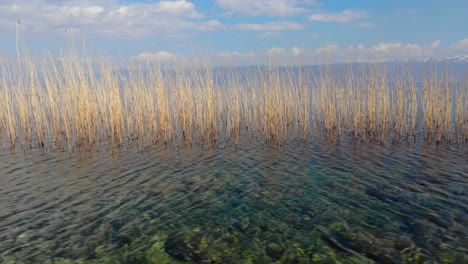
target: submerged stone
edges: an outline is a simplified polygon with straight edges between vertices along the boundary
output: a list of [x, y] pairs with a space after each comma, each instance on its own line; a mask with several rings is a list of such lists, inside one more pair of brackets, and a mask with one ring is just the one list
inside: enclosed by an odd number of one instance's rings
[[114, 238], [114, 242], [122, 246], [127, 244], [128, 245], [129, 243], [130, 245], [133, 240], [132, 238], [126, 235], [118, 235]]
[[273, 259], [277, 260], [281, 258], [284, 252], [284, 250], [281, 246], [276, 243], [268, 243], [267, 247], [266, 245], [266, 250], [265, 250], [268, 256], [269, 256]]
[[189, 247], [185, 241], [184, 237], [181, 235], [175, 235], [168, 237], [164, 244], [164, 249], [167, 254], [176, 259], [184, 261], [189, 261], [193, 260], [194, 254], [194, 253], [190, 247]]
[[454, 218], [455, 221], [463, 225], [468, 225], [468, 214], [461, 212], [457, 214]]
[[427, 214], [426, 213], [426, 218], [428, 221], [433, 223], [439, 226], [439, 227], [446, 228], [446, 229], [452, 227], [453, 225], [453, 223], [451, 219], [447, 217], [442, 216], [432, 212]]
[[161, 254], [157, 254], [153, 256], [152, 256], [147, 259], [147, 262], [150, 264], [166, 264], [173, 263], [173, 261], [171, 261], [170, 257], [166, 255]]
[[397, 194], [390, 194], [383, 190], [378, 189], [378, 188], [369, 187], [365, 189], [365, 193], [370, 196], [379, 200], [387, 202], [401, 202], [406, 203], [408, 202], [408, 198], [401, 196]]
[[324, 228], [317, 229], [322, 233], [321, 238], [329, 244], [333, 248], [347, 253], [356, 256], [364, 261], [366, 257], [375, 261], [378, 263], [390, 264], [397, 263], [405, 263], [409, 260], [419, 260], [421, 256], [415, 243], [408, 237], [391, 233], [383, 233], [377, 236], [372, 235], [368, 233], [360, 231], [346, 229], [341, 229], [334, 231], [329, 231]]
[[408, 237], [392, 233], [386, 232], [388, 233], [383, 233], [379, 235], [378, 234], [378, 238], [390, 244], [397, 250], [400, 251], [417, 248], [414, 242]]
[[355, 255], [360, 255], [354, 249], [352, 245], [347, 242], [340, 234], [334, 232], [330, 232], [324, 228], [320, 227], [316, 229], [321, 232], [321, 238], [326, 242], [333, 248], [347, 253]]
[[381, 263], [401, 263], [401, 257], [399, 253], [395, 249], [390, 247], [385, 243], [368, 234], [360, 232], [354, 232], [344, 231], [340, 233], [346, 240], [360, 251], [370, 258]]

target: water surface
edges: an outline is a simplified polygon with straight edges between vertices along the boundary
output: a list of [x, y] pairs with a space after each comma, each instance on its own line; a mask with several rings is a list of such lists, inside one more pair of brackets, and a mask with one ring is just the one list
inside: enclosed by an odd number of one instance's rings
[[235, 145], [154, 147], [143, 152], [132, 147], [96, 149], [71, 153], [39, 149], [21, 148], [0, 151], [0, 258], [3, 263], [108, 263], [271, 263], [276, 261], [286, 263], [467, 263], [468, 225], [468, 151], [466, 146], [374, 145], [299, 143], [292, 140], [280, 148], [253, 142], [246, 142]]

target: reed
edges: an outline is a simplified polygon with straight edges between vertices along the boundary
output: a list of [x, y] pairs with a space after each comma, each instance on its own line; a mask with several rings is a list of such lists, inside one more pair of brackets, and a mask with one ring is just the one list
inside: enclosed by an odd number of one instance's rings
[[340, 69], [328, 64], [316, 72], [299, 67], [256, 67], [245, 72], [231, 68], [215, 69], [207, 63], [177, 66], [126, 64], [122, 66], [129, 72], [116, 70], [117, 64], [105, 58], [96, 63], [79, 56], [74, 52], [54, 60], [51, 55], [42, 60], [25, 59], [1, 65], [0, 115], [0, 133], [9, 147], [24, 146], [66, 150], [83, 149], [89, 150], [103, 142], [120, 146], [133, 142], [141, 149], [157, 144], [216, 144], [223, 141], [238, 144], [242, 137], [280, 146], [289, 140], [307, 141], [324, 137], [327, 142], [340, 144], [344, 139], [353, 142], [384, 144], [419, 141], [429, 143], [466, 144], [468, 137], [468, 89], [466, 83], [455, 83], [447, 67], [426, 71], [420, 88], [414, 81], [408, 66], [401, 64], [390, 70], [382, 64], [350, 65]]

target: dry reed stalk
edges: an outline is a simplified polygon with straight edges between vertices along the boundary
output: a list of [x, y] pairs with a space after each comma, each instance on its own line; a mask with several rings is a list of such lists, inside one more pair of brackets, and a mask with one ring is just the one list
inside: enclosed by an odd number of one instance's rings
[[323, 128], [327, 135], [330, 133], [332, 120], [333, 116], [330, 116], [329, 110], [332, 108], [331, 101], [327, 92], [326, 86], [330, 84], [329, 79], [327, 81], [328, 75], [320, 69], [319, 76], [316, 78], [314, 78], [314, 81], [312, 93], [313, 115], [314, 127], [319, 128]]
[[[350, 102], [351, 107], [350, 111], [353, 118], [352, 123], [352, 135], [354, 142], [358, 142], [357, 141], [362, 133], [362, 120], [363, 116], [362, 111], [362, 107], [365, 107], [365, 100], [363, 99], [362, 90], [361, 90], [364, 85], [362, 85], [363, 79], [356, 80], [354, 73], [350, 68], [348, 75], [348, 83], [350, 89], [350, 93], [348, 98], [351, 98], [351, 104]], [[361, 66], [360, 70], [363, 71], [362, 66]]]
[[[387, 73], [386, 68], [380, 66], [378, 70], [379, 72], [379, 87], [377, 95], [378, 109], [378, 117], [377, 136], [376, 141], [383, 145], [385, 144], [385, 137], [387, 133], [387, 128], [389, 124], [389, 119], [391, 115], [390, 110], [390, 88], [388, 84]], [[399, 109], [398, 116], [402, 121], [400, 122], [402, 123], [404, 119], [403, 105], [402, 98], [402, 93], [401, 88], [398, 92], [398, 105]], [[400, 137], [401, 133], [401, 124], [397, 132]]]
[[376, 122], [376, 102], [377, 98], [376, 91], [377, 79], [376, 81], [375, 65], [372, 65], [371, 68], [369, 84], [365, 87], [369, 90], [367, 90], [367, 103], [368, 101], [367, 110], [367, 122], [366, 133], [368, 137], [371, 142], [375, 140]]
[[457, 87], [455, 95], [456, 100], [455, 121], [455, 135], [457, 143], [462, 143], [468, 139], [468, 109], [466, 105], [468, 99], [467, 98], [468, 86], [465, 81], [465, 83], [461, 84]]
[[307, 80], [310, 78], [306, 78], [302, 70], [300, 69], [298, 79], [298, 95], [300, 100], [300, 104], [298, 112], [298, 117], [297, 121], [300, 126], [299, 126], [302, 131], [302, 140], [307, 142], [310, 132], [310, 113], [311, 109], [310, 104], [311, 100], [311, 96], [309, 88], [310, 84]]
[[407, 85], [406, 81], [404, 77], [404, 73], [401, 69], [402, 65], [398, 65], [391, 69], [396, 75], [390, 79], [389, 86], [392, 88], [387, 88], [389, 95], [388, 97], [390, 101], [390, 126], [389, 131], [391, 131], [392, 137], [392, 142], [399, 142], [402, 140], [406, 130], [407, 119], [408, 117], [407, 108], [408, 102], [404, 95], [405, 95], [407, 89]]
[[226, 130], [227, 136], [230, 140], [238, 141], [240, 135], [241, 123], [241, 110], [240, 95], [238, 89], [233, 87], [227, 91], [225, 95], [227, 99], [226, 110], [227, 115], [226, 120], [227, 120], [226, 125]]
[[409, 111], [408, 109], [410, 116], [410, 127], [409, 134], [413, 134], [413, 140], [416, 141], [417, 128], [418, 120], [418, 98], [417, 96], [416, 85], [413, 78], [412, 79], [411, 71], [407, 70], [408, 71], [404, 71], [408, 74], [408, 80], [407, 80], [409, 87]]
[[113, 74], [109, 71], [106, 71], [102, 77], [105, 84], [109, 89], [108, 92], [108, 107], [110, 123], [111, 131], [111, 136], [112, 142], [117, 142], [120, 146], [123, 142], [123, 136], [125, 124], [124, 123], [124, 111], [121, 97], [120, 92], [119, 76], [117, 74]]
[[31, 90], [30, 99], [31, 97], [31, 110], [33, 119], [31, 123], [33, 123], [35, 128], [36, 139], [43, 148], [45, 144], [45, 137], [48, 130], [48, 119], [46, 118], [44, 104], [45, 106], [45, 102], [43, 99], [43, 92], [39, 90], [40, 86], [35, 66], [31, 63], [28, 63], [29, 79], [29, 86]]
[[[241, 99], [242, 107], [241, 105], [242, 113], [242, 118], [244, 122], [243, 127], [248, 131], [252, 129], [253, 118], [251, 113], [252, 109], [251, 103], [248, 94], [252, 93], [251, 89], [250, 92], [247, 88], [243, 87], [241, 88], [242, 84], [238, 83], [239, 84], [235, 87], [239, 87], [237, 94], [238, 93]], [[221, 95], [218, 97], [222, 98]]]
[[7, 127], [7, 131], [10, 142], [11, 147], [15, 149], [16, 143], [16, 131], [17, 123], [16, 116], [14, 112], [14, 98], [10, 97], [11, 91], [11, 83], [8, 82], [5, 76], [11, 76], [9, 72], [7, 73], [2, 66], [2, 71], [4, 74], [2, 78], [2, 83], [3, 89], [2, 93], [3, 97], [2, 100], [3, 104], [2, 104], [5, 109], [2, 111], [3, 115], [2, 121], [3, 127]]
[[124, 109], [124, 114], [127, 133], [127, 139], [131, 141], [134, 140], [142, 147], [145, 143], [145, 137], [143, 137], [145, 134], [145, 109], [147, 102], [147, 97], [144, 92], [144, 87], [145, 83], [137, 79], [133, 79], [133, 75], [130, 80], [124, 83], [123, 87], [124, 87], [123, 99]]
[[434, 99], [433, 96], [433, 86], [432, 82], [425, 77], [425, 73], [423, 72], [422, 95], [422, 100], [423, 122], [423, 131], [425, 140], [429, 141], [433, 138], [432, 137], [433, 113], [433, 111], [431, 103]]
[[306, 141], [312, 128], [321, 128], [329, 142], [340, 142], [345, 130], [354, 142], [361, 141], [384, 144], [388, 134], [392, 135], [395, 143], [413, 134], [414, 140], [421, 129], [425, 140], [450, 143], [453, 138], [466, 140], [468, 135], [468, 121], [466, 103], [467, 85], [457, 87], [453, 84], [446, 68], [439, 71], [434, 69], [430, 78], [424, 78], [422, 93], [418, 93], [412, 74], [402, 67], [394, 70], [398, 73], [390, 86], [387, 69], [382, 65], [376, 64], [356, 69], [350, 66], [343, 71], [338, 71], [329, 65], [320, 71], [318, 76], [309, 76], [300, 69], [296, 73], [290, 68], [258, 68], [245, 74], [228, 70], [224, 77], [214, 76], [210, 65], [194, 65], [188, 68], [162, 69], [162, 65], [146, 65], [147, 73], [141, 70], [129, 72], [128, 77], [113, 70], [114, 65], [105, 60], [100, 64], [97, 76], [91, 62], [87, 62], [73, 53], [62, 57], [59, 65], [50, 58], [49, 63], [38, 64], [32, 60], [21, 62], [22, 70], [2, 68], [1, 82], [3, 86], [0, 97], [5, 103], [0, 107], [0, 129], [9, 135], [11, 147], [17, 144], [18, 139], [31, 145], [44, 147], [51, 139], [56, 149], [64, 140], [70, 151], [75, 147], [90, 148], [104, 138], [121, 146], [124, 139], [135, 140], [141, 149], [161, 140], [167, 144], [179, 137], [190, 145], [195, 138], [199, 143], [216, 141], [227, 137], [235, 144], [243, 134], [253, 138], [258, 137], [269, 143], [281, 145], [294, 133]]
[[[60, 148], [61, 140], [61, 132], [60, 109], [59, 103], [60, 101], [60, 94], [58, 90], [59, 75], [56, 66], [52, 63], [47, 64], [43, 63], [41, 68], [41, 72], [43, 77], [45, 89], [46, 96], [48, 100], [46, 104], [48, 106], [48, 110], [46, 114], [48, 118], [52, 120], [50, 123], [51, 126], [50, 133], [52, 133], [52, 139], [54, 148]], [[48, 60], [52, 61], [50, 53], [49, 55]]]
[[193, 116], [195, 108], [193, 97], [194, 97], [193, 91], [191, 87], [188, 79], [185, 74], [184, 76], [177, 76], [172, 82], [177, 88], [176, 94], [177, 102], [179, 102], [179, 117], [181, 125], [182, 139], [192, 145], [193, 141]]
[[463, 134], [465, 143], [468, 143], [468, 83], [466, 80], [462, 85], [462, 89], [459, 90], [463, 92], [463, 97], [462, 104], [467, 106], [463, 107], [460, 108], [464, 109], [460, 111], [461, 118], [461, 124], [460, 126], [464, 127]]
[[446, 106], [442, 110], [442, 118], [443, 128], [442, 126], [443, 132], [441, 138], [438, 140], [444, 139], [446, 143], [450, 143], [452, 139], [452, 131], [453, 113], [454, 109], [453, 106], [452, 95], [454, 88], [450, 82], [450, 79], [448, 71], [447, 65], [445, 65], [442, 71], [442, 75], [441, 80], [445, 88], [443, 92], [443, 106]]
[[29, 117], [30, 111], [30, 104], [27, 102], [29, 101], [25, 90], [25, 86], [22, 81], [23, 77], [21, 76], [17, 85], [17, 89], [13, 93], [17, 96], [15, 98], [17, 111], [19, 115], [20, 128], [19, 130], [21, 134], [21, 138], [26, 138], [30, 143], [32, 131], [31, 133], [30, 115]]

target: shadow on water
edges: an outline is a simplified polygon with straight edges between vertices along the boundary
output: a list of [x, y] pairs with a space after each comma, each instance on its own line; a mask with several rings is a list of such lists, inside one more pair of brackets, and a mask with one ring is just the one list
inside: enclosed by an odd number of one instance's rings
[[442, 147], [349, 145], [344, 142], [339, 146], [309, 143], [304, 145], [291, 142], [279, 148], [258, 144], [241, 144], [237, 146], [154, 148], [143, 153], [129, 148], [88, 152], [79, 152], [71, 157], [67, 153], [42, 151], [36, 149], [4, 151], [0, 154], [0, 257], [3, 263], [68, 263], [79, 260], [83, 263], [268, 263], [276, 261], [287, 263], [420, 263], [428, 262], [467, 263], [468, 189], [468, 155], [463, 147]]

